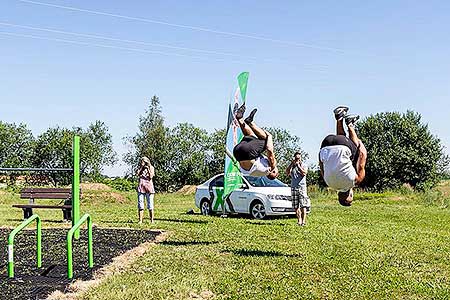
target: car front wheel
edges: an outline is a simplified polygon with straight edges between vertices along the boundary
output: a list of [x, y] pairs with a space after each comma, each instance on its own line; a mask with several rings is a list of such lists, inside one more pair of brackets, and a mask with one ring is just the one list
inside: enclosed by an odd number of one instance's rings
[[211, 215], [211, 205], [209, 200], [205, 199], [203, 201], [202, 199], [200, 206], [202, 216], [203, 215]]
[[266, 213], [265, 208], [263, 203], [259, 201], [256, 201], [252, 203], [250, 210], [250, 212], [253, 218], [258, 219], [263, 219], [266, 217]]

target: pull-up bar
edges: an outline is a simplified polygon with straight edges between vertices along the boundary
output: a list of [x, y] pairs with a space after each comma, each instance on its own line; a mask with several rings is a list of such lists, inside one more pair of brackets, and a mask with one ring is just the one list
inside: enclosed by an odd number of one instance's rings
[[72, 172], [75, 170], [71, 168], [0, 168], [0, 173], [5, 173], [24, 172]]

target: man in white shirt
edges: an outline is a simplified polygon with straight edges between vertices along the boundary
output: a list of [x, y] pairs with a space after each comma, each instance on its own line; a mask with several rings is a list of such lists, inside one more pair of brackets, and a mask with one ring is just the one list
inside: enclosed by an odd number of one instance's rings
[[[338, 191], [338, 199], [340, 204], [344, 206], [350, 206], [353, 199], [353, 187], [363, 181], [365, 177], [365, 168], [367, 156], [367, 150], [361, 141], [357, 136], [354, 125], [359, 118], [359, 115], [347, 115], [348, 107], [340, 106], [334, 110], [335, 117], [337, 122], [337, 135], [329, 135], [322, 141], [321, 148], [319, 155], [319, 164], [322, 176], [328, 186]], [[347, 138], [344, 128], [344, 119], [348, 128], [349, 135]]]
[[[244, 136], [240, 143], [235, 146], [233, 150], [233, 155], [240, 165], [240, 170], [243, 175], [257, 176], [259, 177], [266, 176], [270, 179], [275, 179], [279, 174], [276, 160], [274, 152], [273, 141], [272, 135], [256, 125], [253, 119], [257, 109], [253, 109], [249, 116], [244, 121], [243, 116], [245, 109], [245, 105], [243, 105], [235, 111], [235, 116], [243, 132]], [[267, 156], [261, 154], [266, 151]]]

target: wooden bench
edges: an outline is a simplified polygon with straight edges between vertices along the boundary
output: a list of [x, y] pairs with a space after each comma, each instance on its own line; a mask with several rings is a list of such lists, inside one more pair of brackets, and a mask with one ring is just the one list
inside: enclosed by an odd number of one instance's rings
[[[72, 196], [71, 189], [57, 188], [25, 188], [21, 190], [20, 199], [29, 199], [29, 204], [17, 204], [12, 207], [22, 208], [24, 215], [24, 219], [31, 217], [33, 213], [33, 208], [54, 209], [62, 209], [63, 215], [63, 219], [68, 221], [72, 220], [72, 207], [71, 202]], [[35, 199], [58, 199], [63, 200], [64, 205], [44, 205], [35, 203]]]

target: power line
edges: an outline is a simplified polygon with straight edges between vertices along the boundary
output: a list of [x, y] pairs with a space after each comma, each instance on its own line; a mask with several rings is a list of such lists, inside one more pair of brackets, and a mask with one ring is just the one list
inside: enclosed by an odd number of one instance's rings
[[[128, 43], [137, 44], [147, 46], [153, 46], [166, 48], [171, 49], [189, 51], [210, 54], [228, 56], [254, 60], [259, 61], [277, 63], [291, 63], [280, 59], [272, 59], [260, 58], [252, 56], [244, 56], [231, 53], [216, 51], [195, 48], [183, 47], [166, 44], [156, 43], [152, 43], [141, 41], [117, 38], [106, 36], [94, 34], [90, 34], [67, 31], [56, 29], [22, 25], [5, 22], [0, 21], [0, 25], [18, 28], [34, 30], [47, 32], [61, 34], [83, 37], [106, 40], [110, 41]], [[323, 65], [321, 66], [303, 65], [303, 67], [327, 67]]]
[[[153, 46], [179, 50], [185, 50], [195, 52], [228, 56], [243, 57], [239, 55], [230, 53], [214, 51], [192, 48], [175, 46], [166, 44], [154, 43], [132, 40], [116, 38], [99, 35], [65, 31], [56, 29], [38, 27], [23, 25], [14, 24], [12, 23], [0, 22], [0, 25], [14, 27], [18, 28], [35, 30], [48, 32], [75, 36], [107, 40], [112, 41], [119, 42], [130, 43], [148, 46]], [[245, 57], [248, 58], [256, 59], [258, 58], [252, 57]]]
[[254, 64], [254, 62], [242, 61], [221, 59], [219, 58], [206, 57], [187, 55], [188, 54], [171, 53], [160, 51], [150, 50], [138, 48], [134, 48], [117, 46], [101, 44], [83, 42], [65, 39], [55, 38], [51, 38], [39, 36], [9, 32], [1, 32], [0, 30], [0, 34], [3, 35], [35, 39], [53, 41], [72, 44], [85, 46], [89, 46], [105, 48], [122, 50], [138, 52], [145, 53], [155, 54], [167, 56], [173, 56], [193, 58], [203, 60], [212, 60], [224, 62], [229, 62], [247, 64]]
[[310, 48], [314, 49], [345, 53], [348, 52], [352, 52], [347, 50], [331, 47], [320, 46], [312, 44], [294, 42], [283, 40], [264, 37], [256, 35], [224, 31], [216, 30], [208, 28], [174, 23], [139, 17], [135, 17], [124, 15], [91, 10], [74, 7], [70, 6], [66, 6], [42, 2], [30, 0], [16, 0], [25, 3], [50, 7], [68, 10], [93, 14], [118, 18], [148, 23], [163, 25], [174, 27], [217, 34], [228, 36], [244, 38], [263, 41], [298, 47]]
[[[261, 59], [257, 57], [245, 56], [224, 52], [192, 48], [175, 46], [166, 44], [155, 43], [151, 43], [140, 41], [124, 39], [117, 38], [94, 34], [88, 34], [84, 33], [72, 32], [49, 28], [45, 28], [32, 26], [22, 25], [4, 22], [0, 22], [0, 26], [6, 26], [24, 29], [28, 29], [53, 33], [69, 35], [80, 37], [84, 37], [112, 41], [117, 42], [130, 43], [148, 46], [154, 46], [167, 48], [172, 49], [190, 51], [211, 54], [229, 56], [237, 57], [239, 58], [255, 60], [255, 63], [259, 61], [267, 62], [272, 63], [283, 63], [292, 65], [292, 63], [284, 60], [278, 59]], [[325, 71], [323, 70], [329, 66], [323, 65], [297, 65], [300, 67], [305, 68], [309, 68], [312, 70], [321, 71]]]

